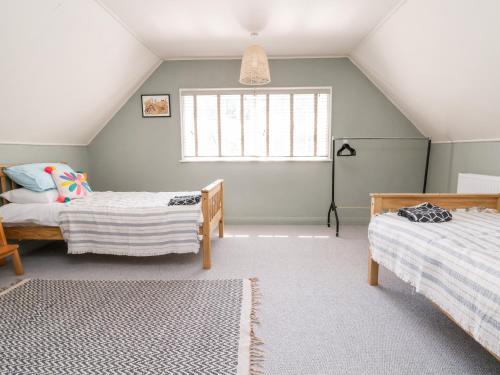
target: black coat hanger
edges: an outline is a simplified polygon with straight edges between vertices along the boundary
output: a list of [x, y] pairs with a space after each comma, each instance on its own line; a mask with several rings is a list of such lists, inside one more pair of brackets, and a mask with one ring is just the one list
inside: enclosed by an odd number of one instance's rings
[[[350, 156], [356, 156], [356, 150], [352, 147], [351, 147], [347, 141], [345, 141], [342, 146], [337, 152], [337, 156], [343, 156], [341, 157]], [[343, 151], [346, 150], [349, 152], [347, 154], [343, 154]]]
[[[349, 139], [360, 140], [404, 140], [427, 141], [427, 149], [425, 167], [424, 176], [423, 193], [426, 193], [431, 146], [431, 139], [427, 137], [342, 137], [336, 138], [332, 137], [332, 150], [335, 154], [335, 141], [343, 141], [343, 145], [336, 153], [337, 156], [356, 156], [356, 150], [348, 144]], [[330, 228], [330, 223], [331, 213], [334, 212], [336, 227], [336, 235], [338, 238], [340, 225], [335, 196], [335, 166], [336, 158], [333, 156], [332, 161], [331, 201], [327, 217], [327, 224]], [[348, 153], [344, 154], [345, 149]]]

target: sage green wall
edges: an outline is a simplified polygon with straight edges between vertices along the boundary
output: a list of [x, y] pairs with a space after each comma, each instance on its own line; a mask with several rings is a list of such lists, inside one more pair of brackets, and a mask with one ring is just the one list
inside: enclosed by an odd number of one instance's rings
[[[174, 191], [198, 189], [218, 177], [226, 180], [226, 217], [229, 222], [293, 223], [324, 223], [330, 200], [331, 162], [221, 162], [181, 163], [179, 96], [179, 88], [223, 88], [238, 87], [240, 60], [235, 60], [165, 61], [122, 108], [89, 145], [89, 156], [95, 189], [124, 190]], [[347, 58], [334, 59], [279, 59], [270, 61], [272, 81], [270, 87], [333, 86], [332, 126], [334, 136], [414, 136], [420, 133]], [[416, 142], [360, 142], [353, 143], [358, 150], [358, 158], [337, 158], [337, 196], [339, 205], [369, 206], [368, 193], [372, 191], [420, 191], [425, 157], [425, 144]], [[172, 118], [141, 118], [140, 94], [169, 93], [171, 97]], [[344, 222], [367, 221], [368, 209], [346, 209], [342, 211]]]
[[494, 141], [489, 142], [472, 142], [450, 143], [434, 144], [431, 158], [430, 169], [430, 191], [435, 192], [456, 192], [459, 173], [474, 173], [500, 176], [500, 142]]
[[0, 144], [0, 162], [3, 164], [12, 164], [38, 162], [51, 162], [64, 161], [71, 165], [74, 169], [87, 171], [89, 167], [88, 155], [86, 146], [30, 145]]

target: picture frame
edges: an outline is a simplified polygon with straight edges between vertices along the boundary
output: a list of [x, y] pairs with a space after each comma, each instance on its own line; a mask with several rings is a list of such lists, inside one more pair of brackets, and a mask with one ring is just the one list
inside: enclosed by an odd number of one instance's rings
[[171, 117], [170, 94], [145, 94], [141, 95], [142, 117], [144, 118], [167, 117]]

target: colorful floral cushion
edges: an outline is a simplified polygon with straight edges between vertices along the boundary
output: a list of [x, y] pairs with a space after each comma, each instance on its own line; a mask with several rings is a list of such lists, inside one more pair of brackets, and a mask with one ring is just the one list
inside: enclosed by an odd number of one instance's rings
[[62, 171], [58, 171], [57, 169], [52, 169], [51, 172], [52, 177], [59, 193], [58, 201], [66, 202], [72, 199], [85, 197], [85, 196], [89, 195], [92, 191], [86, 179], [86, 175], [82, 173]]

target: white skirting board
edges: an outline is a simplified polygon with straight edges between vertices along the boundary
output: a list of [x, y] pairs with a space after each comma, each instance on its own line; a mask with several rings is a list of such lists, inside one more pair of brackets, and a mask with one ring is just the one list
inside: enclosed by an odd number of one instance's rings
[[[245, 217], [225, 216], [225, 223], [231, 225], [326, 225], [326, 215], [323, 217]], [[342, 216], [342, 224], [357, 225], [365, 225], [369, 223], [369, 212], [367, 209], [367, 214], [364, 216]]]
[[463, 173], [459, 173], [457, 189], [457, 193], [461, 193], [465, 194], [470, 193], [500, 193], [500, 176], [495, 176]]

